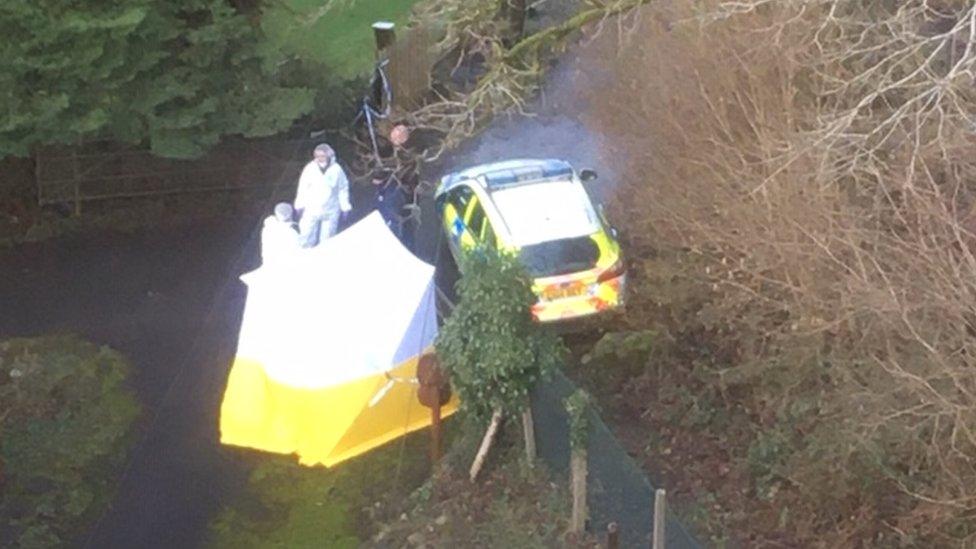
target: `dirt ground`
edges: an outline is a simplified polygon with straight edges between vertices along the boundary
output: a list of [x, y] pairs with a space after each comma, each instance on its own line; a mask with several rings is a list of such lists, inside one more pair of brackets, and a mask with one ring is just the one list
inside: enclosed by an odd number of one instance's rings
[[511, 429], [503, 436], [477, 483], [471, 483], [467, 476], [469, 461], [456, 456], [447, 456], [432, 481], [417, 491], [399, 518], [380, 526], [379, 531], [367, 545], [376, 549], [390, 549], [402, 547], [506, 547], [517, 548], [556, 547], [589, 549], [601, 547], [601, 535], [570, 533], [571, 495], [564, 484], [540, 463], [531, 469], [526, 466], [522, 450], [517, 441], [518, 429]]

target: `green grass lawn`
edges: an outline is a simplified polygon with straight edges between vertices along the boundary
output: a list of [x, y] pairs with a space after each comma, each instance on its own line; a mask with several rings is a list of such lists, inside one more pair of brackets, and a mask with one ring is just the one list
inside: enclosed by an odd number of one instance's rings
[[[388, 509], [395, 509], [429, 477], [429, 431], [425, 429], [399, 439], [331, 468], [299, 466], [294, 456], [282, 456], [238, 450], [241, 459], [249, 460], [253, 466], [247, 485], [223, 507], [216, 519], [211, 522], [209, 537], [204, 545], [210, 549], [243, 549], [265, 547], [299, 548], [322, 547], [337, 549], [356, 548], [369, 539], [377, 525], [375, 514], [389, 513]], [[449, 445], [457, 432], [453, 421], [445, 422], [444, 443]]]
[[341, 80], [348, 80], [369, 73], [373, 60], [374, 45], [371, 24], [377, 21], [393, 21], [401, 29], [408, 20], [411, 7], [419, 0], [282, 0], [281, 5], [273, 4], [262, 18], [262, 26], [269, 39], [285, 52], [322, 63]]

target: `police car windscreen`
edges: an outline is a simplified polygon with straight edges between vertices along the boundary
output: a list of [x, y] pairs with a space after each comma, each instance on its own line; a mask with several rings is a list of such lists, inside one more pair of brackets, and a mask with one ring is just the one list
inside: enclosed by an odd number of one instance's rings
[[529, 245], [522, 247], [519, 253], [520, 260], [532, 277], [537, 278], [573, 273], [593, 268], [599, 257], [599, 249], [595, 241], [588, 236], [577, 237], [555, 240]]

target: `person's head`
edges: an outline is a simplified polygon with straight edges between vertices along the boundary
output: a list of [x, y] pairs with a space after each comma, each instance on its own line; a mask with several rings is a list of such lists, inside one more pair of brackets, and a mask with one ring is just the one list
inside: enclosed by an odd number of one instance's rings
[[373, 184], [378, 186], [384, 184], [389, 180], [392, 175], [392, 171], [387, 169], [381, 169], [383, 168], [374, 170], [371, 176], [371, 180]]
[[389, 137], [391, 143], [396, 147], [400, 147], [404, 145], [409, 138], [410, 134], [410, 130], [406, 125], [398, 124], [391, 129]]
[[292, 205], [285, 202], [277, 204], [274, 209], [274, 214], [277, 220], [281, 222], [288, 223], [293, 222], [294, 212]]
[[335, 156], [335, 153], [331, 146], [325, 143], [321, 143], [314, 148], [313, 155], [314, 160], [320, 167], [324, 168], [328, 166], [333, 160]]

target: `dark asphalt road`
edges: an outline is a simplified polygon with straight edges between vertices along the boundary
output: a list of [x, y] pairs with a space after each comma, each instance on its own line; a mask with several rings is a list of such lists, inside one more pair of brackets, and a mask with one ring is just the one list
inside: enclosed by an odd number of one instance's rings
[[104, 235], [88, 240], [64, 240], [25, 245], [0, 254], [0, 337], [29, 336], [67, 331], [120, 350], [134, 363], [132, 383], [147, 411], [140, 426], [142, 439], [130, 459], [114, 505], [100, 520], [96, 528], [76, 544], [94, 547], [184, 547], [196, 545], [224, 490], [240, 482], [238, 468], [224, 456], [216, 442], [216, 409], [235, 342], [244, 289], [234, 279], [232, 266], [245, 259], [251, 223], [166, 230], [142, 235]]

